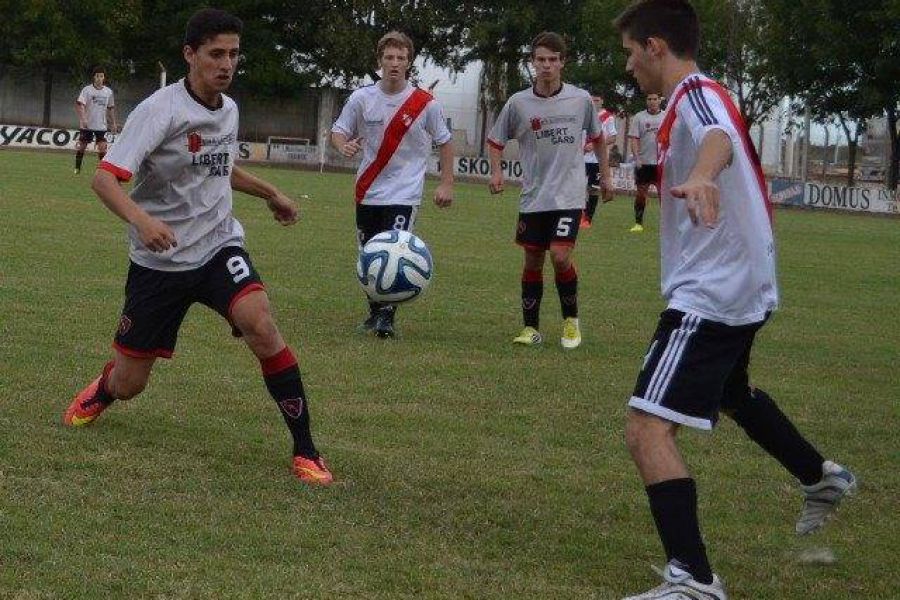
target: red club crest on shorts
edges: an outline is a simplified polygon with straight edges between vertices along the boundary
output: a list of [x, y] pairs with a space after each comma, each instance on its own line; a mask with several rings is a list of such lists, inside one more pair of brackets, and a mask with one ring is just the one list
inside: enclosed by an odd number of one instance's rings
[[203, 144], [201, 136], [199, 132], [190, 132], [187, 137], [187, 145], [189, 152], [194, 153], [198, 153], [201, 149]]
[[542, 123], [540, 118], [536, 117], [532, 118], [531, 119], [531, 127], [533, 131], [538, 131], [541, 129]]
[[298, 418], [302, 412], [304, 400], [303, 398], [295, 398], [291, 399], [287, 399], [279, 401], [279, 405], [286, 415], [294, 419]]
[[131, 319], [126, 315], [123, 314], [120, 319], [117, 330], [119, 335], [125, 335], [131, 329], [133, 324]]

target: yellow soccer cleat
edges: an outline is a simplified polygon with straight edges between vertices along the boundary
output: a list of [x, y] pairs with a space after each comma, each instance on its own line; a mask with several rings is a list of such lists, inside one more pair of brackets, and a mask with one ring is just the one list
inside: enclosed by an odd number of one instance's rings
[[644, 227], [640, 224], [635, 223], [635, 225], [631, 227], [629, 231], [633, 233], [643, 233], [644, 231]]
[[565, 319], [563, 329], [561, 340], [562, 347], [566, 349], [573, 349], [578, 347], [582, 343], [582, 338], [580, 330], [579, 321], [577, 318], [570, 317]]
[[522, 345], [535, 346], [541, 344], [543, 340], [542, 336], [535, 328], [528, 326], [523, 329], [519, 336], [514, 338], [513, 343]]

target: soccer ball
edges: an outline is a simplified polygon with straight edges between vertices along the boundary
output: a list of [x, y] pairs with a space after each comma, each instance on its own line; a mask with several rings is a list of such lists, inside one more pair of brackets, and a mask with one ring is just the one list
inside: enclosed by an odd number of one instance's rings
[[407, 231], [389, 230], [380, 233], [371, 238], [360, 251], [357, 263], [357, 276], [360, 284], [365, 292], [372, 301], [387, 303], [400, 303], [415, 299], [427, 288], [432, 277], [433, 267], [432, 257], [424, 241]]

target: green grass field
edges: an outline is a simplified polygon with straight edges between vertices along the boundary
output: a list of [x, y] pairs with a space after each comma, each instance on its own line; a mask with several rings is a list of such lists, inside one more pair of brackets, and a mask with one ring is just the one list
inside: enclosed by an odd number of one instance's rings
[[[306, 489], [289, 475], [289, 437], [259, 375], [258, 363], [214, 313], [196, 305], [183, 326], [174, 360], [160, 362], [144, 395], [116, 405], [90, 429], [64, 430], [59, 420], [72, 395], [97, 374], [106, 357], [121, 306], [127, 262], [125, 228], [91, 195], [88, 174], [72, 176], [70, 155], [2, 151], [0, 163], [0, 598], [618, 598], [659, 583], [647, 565], [663, 562], [643, 490], [623, 443], [624, 408], [662, 304], [659, 294], [655, 206], [648, 210], [648, 232], [630, 235], [631, 200], [623, 197], [601, 209], [600, 224], [580, 235], [578, 251], [584, 345], [568, 353], [558, 346], [561, 318], [553, 284], [546, 286], [542, 325], [548, 343], [540, 349], [514, 348], [510, 341], [520, 328], [519, 287], [521, 252], [512, 242], [517, 190], [493, 199], [482, 185], [458, 184], [455, 205], [442, 213], [426, 202], [417, 229], [435, 256], [436, 277], [426, 296], [398, 313], [399, 339], [385, 342], [353, 333], [365, 307], [354, 276], [355, 251], [351, 175], [253, 168], [292, 195], [309, 194], [298, 226], [277, 227], [262, 202], [239, 195], [235, 211], [247, 230], [249, 250], [269, 289], [281, 329], [300, 357], [317, 443], [339, 480], [329, 489]], [[801, 498], [793, 480], [726, 419], [712, 435], [682, 431], [682, 447], [699, 485], [701, 517], [711, 560], [734, 599], [897, 598], [900, 461], [898, 404], [900, 220], [781, 210], [775, 214], [784, 305], [758, 338], [752, 374], [825, 454], [855, 469], [861, 489], [821, 534], [801, 540], [792, 533]], [[836, 565], [814, 566], [798, 563], [798, 552], [821, 546], [835, 551]]]

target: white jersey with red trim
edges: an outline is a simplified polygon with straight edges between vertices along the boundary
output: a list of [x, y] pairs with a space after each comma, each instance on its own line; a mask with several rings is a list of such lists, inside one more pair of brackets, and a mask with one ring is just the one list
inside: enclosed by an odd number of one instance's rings
[[238, 110], [233, 100], [222, 94], [222, 105], [216, 108], [205, 105], [189, 91], [183, 80], [159, 90], [143, 101], [133, 110], [100, 167], [115, 174], [121, 181], [129, 181], [134, 173], [134, 184], [130, 197], [151, 216], [163, 221], [173, 230], [178, 245], [162, 253], [151, 252], [140, 242], [135, 226], [130, 228], [130, 257], [133, 262], [148, 268], [165, 271], [180, 271], [201, 267], [225, 246], [243, 246], [244, 229], [232, 214], [231, 172], [237, 154]]
[[[716, 82], [696, 72], [684, 79], [675, 90], [660, 131], [660, 156], [662, 175], [660, 228], [662, 293], [671, 308], [729, 325], [739, 325], [759, 322], [777, 307], [776, 255], [767, 190], [756, 153], [739, 112], [727, 92]], [[672, 196], [671, 189], [687, 180], [698, 158], [699, 149], [705, 136], [714, 128], [726, 132], [732, 143], [733, 159], [715, 180], [720, 192], [719, 220], [714, 229], [692, 224], [684, 200]]]
[[[608, 145], [617, 138], [617, 132], [615, 114], [610, 111], [604, 109], [598, 112], [598, 120]], [[597, 157], [593, 151], [593, 146], [587, 143], [587, 132], [585, 131], [583, 136], [584, 142], [584, 163], [594, 164], [598, 163]]]
[[108, 87], [104, 86], [98, 89], [92, 84], [84, 87], [75, 101], [85, 107], [85, 117], [87, 129], [95, 131], [108, 131], [107, 116], [107, 111], [115, 106], [113, 91]]
[[532, 87], [512, 95], [501, 111], [489, 136], [488, 143], [501, 150], [509, 139], [516, 139], [519, 143], [520, 160], [523, 168], [523, 181], [519, 212], [528, 213], [561, 210], [582, 209], [585, 205], [585, 188], [587, 184], [583, 159], [584, 131], [588, 140], [593, 141], [600, 133], [600, 126], [590, 94], [586, 90], [564, 83], [556, 94], [546, 97], [536, 94]]
[[[452, 135], [447, 127], [442, 108], [436, 100], [431, 100], [410, 125], [400, 144], [364, 195], [361, 204], [370, 205], [420, 205], [428, 158], [431, 154], [432, 144], [443, 145], [451, 141]], [[400, 93], [388, 94], [382, 91], [379, 83], [358, 89], [351, 94], [331, 130], [351, 138], [363, 137], [362, 161], [357, 172], [357, 180], [375, 160], [384, 140], [385, 131], [399, 109], [410, 97], [416, 88], [409, 83]]]

